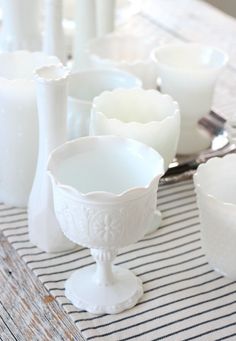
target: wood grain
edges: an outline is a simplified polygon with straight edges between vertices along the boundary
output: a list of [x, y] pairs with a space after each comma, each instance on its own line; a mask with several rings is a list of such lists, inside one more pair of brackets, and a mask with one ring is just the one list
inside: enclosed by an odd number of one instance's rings
[[38, 340], [43, 341], [80, 340], [84, 340], [76, 327], [58, 304], [42, 285], [32, 272], [30, 271], [15, 251], [0, 232], [0, 338], [4, 341], [18, 340], [21, 341], [34, 341]]

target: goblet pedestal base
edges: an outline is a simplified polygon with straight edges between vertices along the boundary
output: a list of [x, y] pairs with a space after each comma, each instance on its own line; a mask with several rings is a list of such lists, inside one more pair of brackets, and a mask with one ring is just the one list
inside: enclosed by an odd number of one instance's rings
[[198, 129], [198, 127], [193, 128], [195, 129], [189, 128], [190, 129], [185, 128], [181, 131], [177, 149], [177, 154], [188, 155], [197, 153], [206, 149], [210, 147], [212, 140], [212, 138], [208, 132], [203, 130], [204, 129]]
[[134, 306], [143, 294], [143, 289], [141, 280], [134, 275], [131, 271], [117, 266], [113, 266], [112, 269], [114, 280], [113, 284], [106, 285], [100, 284], [96, 282], [96, 266], [92, 265], [76, 271], [66, 282], [65, 287], [65, 295], [76, 307], [94, 314], [101, 314], [105, 313], [110, 314], [114, 314], [119, 313]]

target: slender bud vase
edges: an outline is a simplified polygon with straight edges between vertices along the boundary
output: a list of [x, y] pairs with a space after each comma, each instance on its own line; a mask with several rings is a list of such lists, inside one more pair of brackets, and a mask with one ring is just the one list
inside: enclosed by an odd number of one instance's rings
[[101, 37], [113, 31], [114, 29], [114, 24], [115, 4], [115, 0], [96, 0], [96, 29], [97, 37]]
[[31, 242], [36, 245], [41, 249], [47, 252], [59, 252], [67, 250], [73, 247], [73, 243], [66, 239], [60, 228], [54, 213], [54, 209], [51, 184], [49, 177], [46, 171], [48, 157], [52, 150], [66, 141], [66, 114], [67, 92], [67, 80], [69, 72], [64, 66], [59, 64], [38, 69], [35, 76], [36, 82], [37, 99], [39, 122], [39, 154], [35, 178], [29, 200], [28, 208], [29, 234]]
[[36, 51], [41, 50], [41, 44], [40, 21], [40, 0], [1, 0], [1, 5], [3, 12], [3, 19], [1, 31], [0, 42], [0, 47], [1, 51], [8, 51], [23, 50]]
[[45, 26], [43, 41], [43, 50], [46, 54], [50, 55], [54, 55], [58, 57], [63, 64], [66, 61], [65, 42], [64, 34], [62, 24], [62, 14], [63, 4], [62, 0], [44, 0], [45, 15], [44, 22], [44, 28]]
[[74, 58], [74, 63], [73, 68], [77, 70], [77, 69], [86, 68], [87, 66], [87, 58], [85, 50], [87, 46], [88, 41], [95, 37], [96, 33], [95, 34], [96, 29], [95, 20], [95, 0], [76, 0], [76, 31], [75, 35]]

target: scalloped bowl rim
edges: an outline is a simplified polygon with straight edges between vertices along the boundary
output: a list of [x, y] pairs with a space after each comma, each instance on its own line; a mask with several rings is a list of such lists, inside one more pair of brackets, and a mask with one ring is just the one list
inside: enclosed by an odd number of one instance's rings
[[128, 126], [147, 127], [153, 125], [161, 124], [161, 125], [170, 120], [172, 120], [177, 117], [180, 117], [180, 111], [178, 103], [171, 96], [167, 94], [163, 94], [157, 90], [151, 89], [137, 89], [139, 88], [128, 89], [118, 88], [111, 91], [105, 90], [107, 91], [102, 92], [100, 95], [95, 97], [92, 104], [92, 111], [97, 109], [96, 108], [96, 102], [98, 98], [104, 97], [111, 94], [111, 93], [120, 92], [133, 91], [131, 92], [139, 91], [147, 93], [147, 92], [157, 94], [159, 97], [166, 98], [172, 102], [174, 108], [173, 113], [167, 116], [160, 120], [152, 120], [148, 122], [144, 123], [136, 121], [125, 122], [117, 118], [109, 118], [101, 111], [96, 111], [96, 114], [97, 113], [107, 120]]
[[198, 189], [201, 193], [203, 195], [219, 205], [235, 209], [236, 205], [236, 204], [226, 201], [221, 200], [214, 195], [209, 193], [205, 191], [204, 190], [198, 179], [199, 174], [203, 171], [204, 171], [204, 168], [207, 168], [209, 164], [216, 163], [216, 164], [221, 163], [226, 159], [235, 158], [235, 163], [236, 161], [236, 155], [234, 154], [229, 154], [225, 156], [221, 158], [222, 157], [214, 157], [209, 160], [205, 163], [200, 165], [199, 166], [196, 173], [194, 175], [194, 184], [196, 188], [197, 191]]
[[[75, 195], [81, 199], [85, 201], [94, 200], [98, 198], [101, 199], [113, 200], [122, 199], [122, 201], [126, 199], [130, 200], [134, 200], [139, 198], [149, 192], [152, 188], [154, 183], [159, 180], [164, 173], [164, 160], [162, 156], [156, 151], [153, 148], [133, 139], [120, 137], [115, 135], [105, 135], [100, 136], [87, 136], [77, 139], [65, 142], [64, 144], [54, 149], [50, 154], [48, 160], [47, 172], [54, 182], [57, 187], [63, 190], [66, 190], [66, 193], [63, 191], [65, 195], [73, 196]], [[84, 193], [73, 187], [72, 186], [61, 183], [57, 177], [54, 173], [53, 168], [53, 158], [61, 153], [65, 152], [68, 146], [79, 143], [79, 141], [86, 140], [96, 140], [101, 138], [104, 139], [108, 139], [110, 138], [123, 141], [127, 144], [134, 144], [143, 148], [149, 153], [156, 154], [159, 160], [159, 167], [155, 166], [157, 173], [147, 185], [140, 187], [136, 186], [117, 194], [107, 191], [92, 191]], [[140, 194], [134, 199], [125, 197], [131, 195], [136, 192]]]

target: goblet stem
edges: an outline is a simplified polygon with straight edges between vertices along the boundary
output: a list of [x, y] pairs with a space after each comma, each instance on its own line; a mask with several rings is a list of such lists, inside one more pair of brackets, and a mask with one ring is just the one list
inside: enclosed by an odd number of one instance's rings
[[118, 249], [91, 249], [91, 254], [95, 260], [97, 265], [95, 276], [95, 281], [98, 285], [103, 286], [109, 286], [113, 284], [115, 280], [112, 268], [112, 263], [115, 258], [117, 254]]

